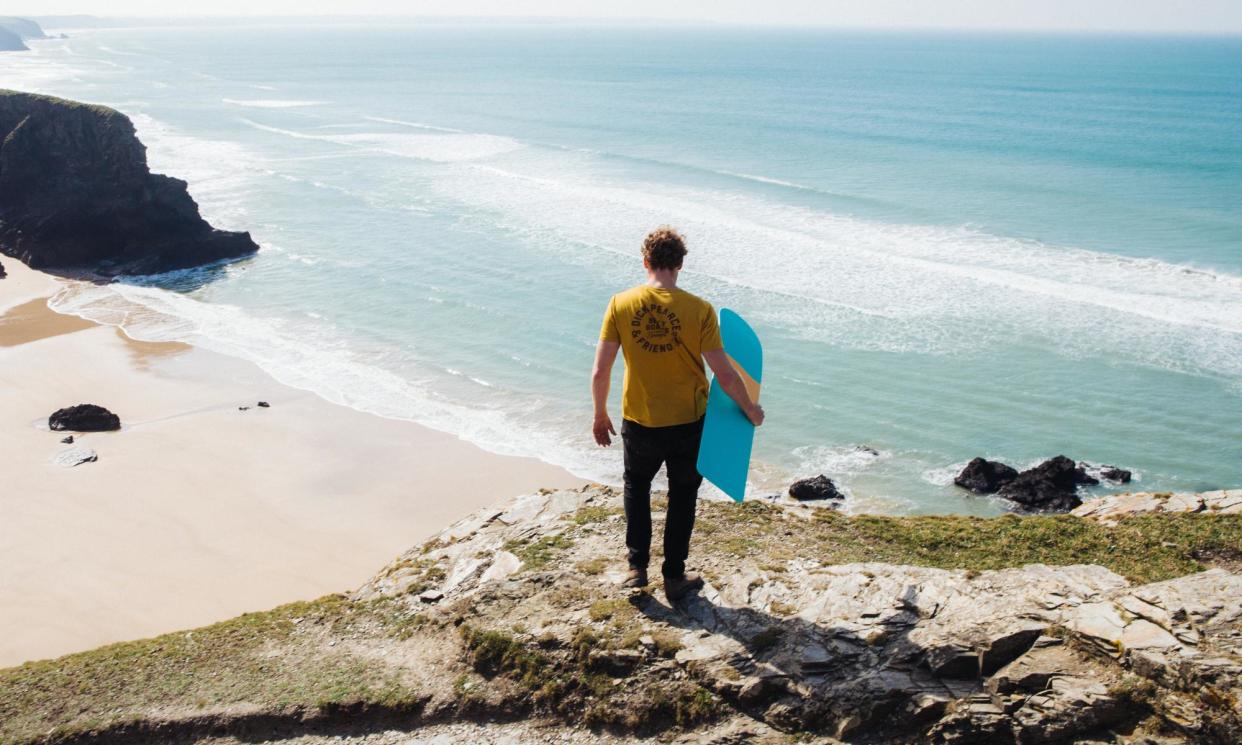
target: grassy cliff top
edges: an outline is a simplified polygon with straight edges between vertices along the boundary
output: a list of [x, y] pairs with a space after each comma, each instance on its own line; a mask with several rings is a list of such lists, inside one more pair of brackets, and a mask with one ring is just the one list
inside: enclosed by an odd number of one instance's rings
[[[204, 736], [272, 725], [285, 731], [343, 733], [372, 720], [413, 724], [468, 718], [543, 716], [646, 732], [693, 725], [732, 714], [719, 697], [687, 680], [669, 659], [680, 647], [673, 629], [642, 620], [599, 574], [623, 565], [623, 554], [599, 555], [584, 548], [605, 539], [620, 546], [623, 525], [615, 500], [588, 504], [503, 546], [522, 562], [515, 574], [495, 585], [488, 597], [505, 599], [504, 624], [476, 597], [431, 607], [419, 602], [418, 593], [445, 580], [440, 558], [454, 550], [455, 538], [439, 538], [408, 554], [380, 576], [408, 576], [402, 592], [363, 599], [334, 595], [200, 628], [0, 670], [0, 743], [68, 742], [93, 733], [104, 741], [137, 741], [156, 736]], [[777, 577], [796, 561], [826, 566], [870, 561], [966, 571], [962, 576], [1036, 563], [1053, 565], [1098, 564], [1137, 583], [1173, 578], [1242, 556], [1242, 517], [1206, 514], [1135, 515], [1110, 526], [1070, 516], [998, 517], [848, 517], [823, 509], [801, 515], [762, 502], [701, 504], [691, 560], [711, 580], [722, 579], [744, 567]], [[510, 619], [535, 593], [552, 593], [563, 618], [581, 618], [581, 626], [561, 639]], [[650, 638], [651, 672], [617, 689], [613, 673], [597, 669], [593, 649], [638, 649], [640, 638]]]

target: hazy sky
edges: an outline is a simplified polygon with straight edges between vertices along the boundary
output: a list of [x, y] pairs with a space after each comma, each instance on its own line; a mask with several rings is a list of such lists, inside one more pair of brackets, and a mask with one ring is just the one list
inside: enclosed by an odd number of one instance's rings
[[547, 16], [600, 19], [634, 18], [859, 27], [923, 27], [1242, 32], [1242, 0], [632, 0], [626, 1], [514, 0], [130, 0], [21, 0], [0, 4], [0, 13], [39, 15], [72, 14], [165, 16], [174, 15], [305, 15], [318, 14], [500, 16]]

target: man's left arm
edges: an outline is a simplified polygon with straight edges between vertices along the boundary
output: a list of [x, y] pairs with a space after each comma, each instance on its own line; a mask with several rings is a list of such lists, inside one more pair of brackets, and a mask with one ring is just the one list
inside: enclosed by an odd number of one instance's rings
[[607, 401], [610, 388], [612, 370], [620, 345], [617, 341], [599, 340], [593, 368], [591, 385], [594, 408], [593, 435], [598, 445], [607, 447], [611, 444], [611, 437], [617, 433], [607, 412]]

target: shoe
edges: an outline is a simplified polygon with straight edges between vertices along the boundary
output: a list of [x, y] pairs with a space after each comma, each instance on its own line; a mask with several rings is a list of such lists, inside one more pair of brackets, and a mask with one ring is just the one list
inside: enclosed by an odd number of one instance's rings
[[664, 584], [665, 595], [671, 603], [679, 600], [694, 590], [702, 587], [704, 582], [701, 576], [696, 573], [685, 573], [678, 577], [664, 577]]
[[627, 573], [626, 577], [621, 586], [627, 588], [641, 588], [648, 585], [648, 575], [646, 569], [639, 569], [631, 568]]

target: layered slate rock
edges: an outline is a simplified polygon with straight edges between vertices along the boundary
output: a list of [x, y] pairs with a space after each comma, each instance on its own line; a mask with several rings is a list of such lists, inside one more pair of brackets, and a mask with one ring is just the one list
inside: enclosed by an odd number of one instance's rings
[[[730, 574], [709, 580], [701, 592], [671, 606], [648, 592], [624, 596], [616, 588], [624, 567], [624, 529], [617, 492], [596, 487], [526, 495], [505, 505], [478, 511], [402, 557], [356, 593], [355, 599], [401, 598], [420, 609], [429, 624], [488, 623], [501, 631], [519, 627], [510, 655], [535, 655], [551, 677], [560, 654], [612, 679], [617, 691], [631, 691], [656, 681], [688, 679], [762, 724], [789, 733], [817, 733], [858, 743], [1045, 743], [1112, 742], [1109, 730], [1129, 732], [1156, 714], [1171, 743], [1232, 743], [1238, 728], [1239, 703], [1232, 693], [1242, 681], [1242, 577], [1218, 569], [1165, 582], [1134, 586], [1103, 566], [1030, 566], [978, 572], [876, 563], [832, 565], [804, 555], [765, 569], [764, 561], [738, 561]], [[633, 646], [615, 647], [577, 642], [591, 622], [635, 624]], [[586, 570], [576, 561], [615, 556], [615, 571]], [[531, 569], [542, 546], [561, 546], [559, 559]], [[771, 525], [797, 529], [795, 519]], [[790, 505], [791, 516], [807, 509]]]
[[1025, 511], [1038, 512], [1067, 512], [1083, 504], [1077, 493], [1079, 485], [1097, 485], [1099, 481], [1086, 473], [1085, 469], [1064, 455], [1059, 455], [1023, 472], [997, 491], [998, 495], [1012, 501]]
[[86, 448], [74, 448], [60, 452], [52, 458], [52, 462], [56, 465], [66, 468], [71, 468], [86, 463], [96, 462], [98, 459], [97, 453], [92, 449]]
[[1226, 515], [1242, 515], [1242, 488], [1198, 493], [1179, 492], [1173, 493], [1164, 492], [1160, 493], [1145, 492], [1117, 494], [1087, 501], [1072, 511], [1072, 515], [1098, 520], [1105, 524], [1114, 524], [1120, 519], [1130, 515], [1145, 513], [1182, 513], [1187, 512]]
[[121, 425], [119, 417], [105, 408], [94, 404], [82, 404], [56, 410], [48, 419], [49, 428], [54, 431], [96, 432], [120, 430]]
[[0, 251], [35, 268], [87, 272], [104, 275], [158, 273], [247, 256], [259, 249], [247, 233], [216, 230], [202, 218], [183, 180], [149, 172], [144, 145], [137, 139], [132, 122], [117, 110], [47, 96], [0, 90]]
[[800, 501], [836, 500], [842, 500], [846, 497], [837, 487], [831, 479], [822, 474], [812, 478], [804, 479], [794, 482], [789, 489], [789, 495]]
[[954, 480], [956, 485], [980, 494], [992, 494], [1015, 479], [1018, 475], [1017, 470], [1003, 463], [987, 460], [981, 457], [976, 457], [967, 464]]

